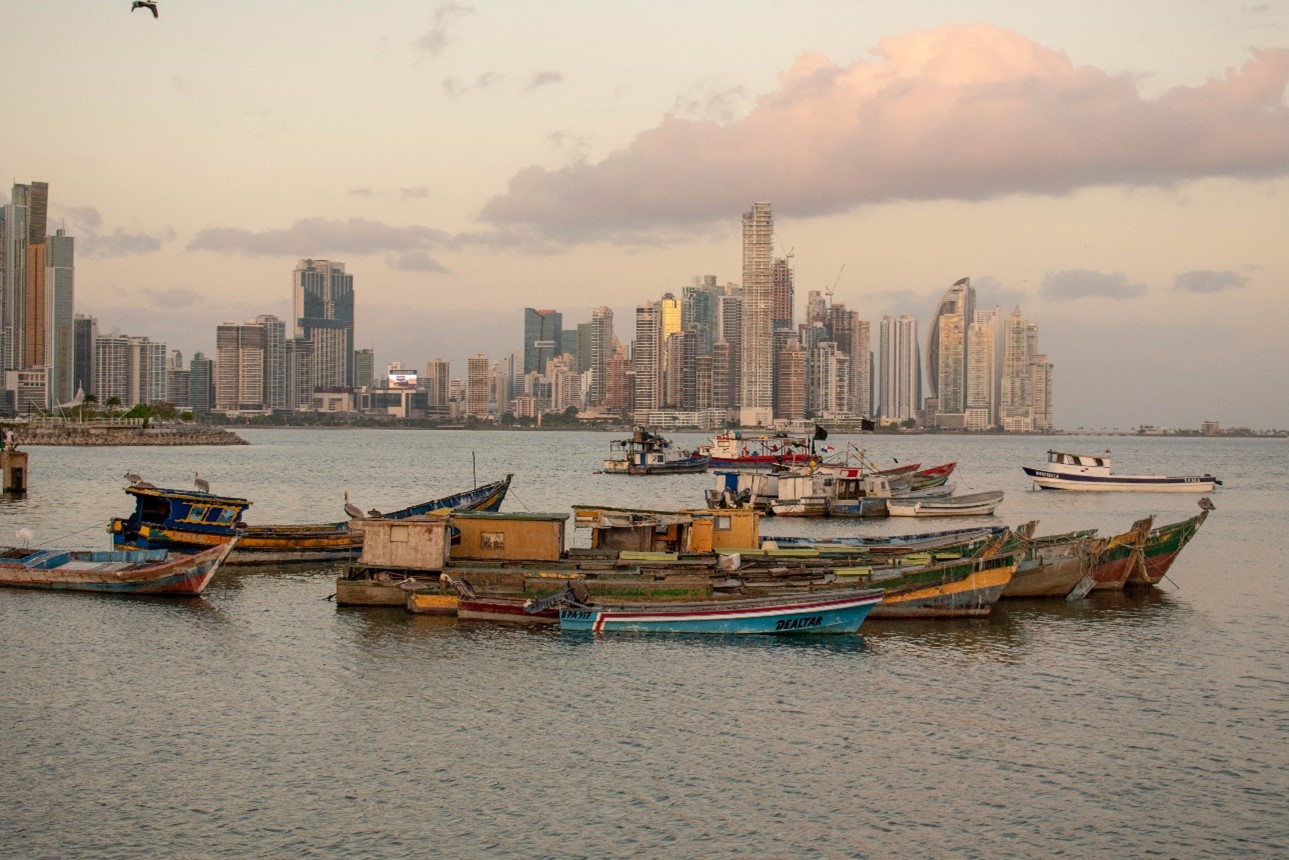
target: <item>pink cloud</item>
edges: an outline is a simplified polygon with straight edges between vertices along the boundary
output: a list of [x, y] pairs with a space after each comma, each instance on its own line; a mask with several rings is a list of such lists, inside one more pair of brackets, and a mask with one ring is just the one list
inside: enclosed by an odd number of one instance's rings
[[1282, 101], [1289, 72], [1289, 50], [1255, 50], [1243, 68], [1229, 70], [1197, 87], [1178, 87], [1156, 100], [1143, 99], [1132, 76], [1075, 66], [1066, 55], [994, 26], [970, 24], [882, 39], [874, 59], [843, 68], [816, 54], [803, 54], [781, 76], [778, 90], [762, 96], [746, 116], [726, 123], [666, 115], [659, 124], [597, 163], [575, 162], [553, 171], [533, 165], [515, 174], [506, 192], [487, 202], [481, 215], [495, 225], [523, 226], [560, 239], [620, 238], [657, 230], [678, 232], [742, 209], [752, 200], [773, 200], [779, 210], [801, 217], [843, 211], [863, 204], [902, 199], [983, 199], [1017, 193], [1058, 194], [1097, 184], [1157, 185], [1206, 176], [1262, 177], [1289, 173], [1289, 112]]

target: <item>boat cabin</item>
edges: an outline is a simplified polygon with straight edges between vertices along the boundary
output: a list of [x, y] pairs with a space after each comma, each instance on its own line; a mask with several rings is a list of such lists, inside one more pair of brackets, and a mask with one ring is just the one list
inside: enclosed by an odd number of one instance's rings
[[594, 507], [575, 507], [575, 526], [591, 528], [591, 548], [619, 551], [682, 553], [708, 553], [724, 549], [740, 549], [759, 546], [760, 540], [759, 530], [760, 512], [748, 509], [656, 511]]
[[453, 560], [484, 561], [513, 561], [517, 560], [551, 562], [560, 560], [564, 548], [568, 514], [455, 511], [452, 515], [452, 521], [459, 536], [452, 541], [451, 556]]
[[113, 519], [113, 531], [119, 533], [136, 534], [140, 525], [149, 525], [163, 527], [180, 527], [185, 530], [221, 535], [231, 535], [245, 526], [241, 514], [253, 503], [243, 498], [218, 496], [198, 491], [175, 490], [132, 486], [124, 489], [135, 499], [136, 509], [127, 519]]
[[1109, 476], [1111, 465], [1111, 458], [1108, 450], [1102, 454], [1091, 455], [1048, 450], [1048, 462], [1054, 472], [1076, 472], [1081, 474], [1104, 475]]
[[392, 568], [441, 571], [448, 565], [450, 551], [452, 522], [448, 516], [430, 514], [395, 520], [371, 519], [365, 524], [363, 544], [358, 566], [365, 568]]

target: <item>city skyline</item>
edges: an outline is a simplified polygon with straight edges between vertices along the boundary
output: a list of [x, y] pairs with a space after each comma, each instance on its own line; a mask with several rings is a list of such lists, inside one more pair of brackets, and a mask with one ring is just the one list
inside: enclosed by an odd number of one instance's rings
[[[0, 160], [15, 181], [50, 183], [49, 229], [76, 239], [76, 311], [97, 317], [103, 330], [148, 336], [186, 354], [215, 354], [215, 322], [292, 316], [289, 271], [299, 259], [342, 259], [363, 290], [353, 346], [374, 349], [377, 367], [448, 358], [459, 377], [469, 355], [513, 353], [523, 307], [559, 308], [568, 330], [609, 308], [626, 343], [637, 305], [712, 273], [722, 283], [743, 278], [737, 215], [758, 200], [774, 202], [775, 257], [792, 254], [798, 298], [835, 285], [835, 299], [877, 328], [883, 316], [918, 318], [921, 343], [945, 287], [964, 276], [1006, 316], [1016, 306], [1042, 325], [1043, 351], [1056, 367], [1058, 427], [1289, 425], [1289, 382], [1260, 370], [1289, 362], [1281, 294], [1289, 273], [1280, 227], [1289, 215], [1286, 11], [1274, 6], [1218, 4], [1200, 9], [1159, 2], [1039, 10], [1022, 3], [923, 4], [880, 10], [804, 2], [787, 15], [775, 3], [578, 10], [521, 8], [509, 4], [437, 5], [169, 4], [159, 20], [129, 15], [127, 3], [10, 5], [0, 48], [17, 66], [42, 69], [41, 87], [5, 87], [0, 104], [16, 126], [0, 137]], [[321, 43], [343, 51], [334, 69], [308, 59]], [[572, 35], [596, 24], [607, 36], [590, 49]], [[734, 38], [738, 53], [713, 49]]]

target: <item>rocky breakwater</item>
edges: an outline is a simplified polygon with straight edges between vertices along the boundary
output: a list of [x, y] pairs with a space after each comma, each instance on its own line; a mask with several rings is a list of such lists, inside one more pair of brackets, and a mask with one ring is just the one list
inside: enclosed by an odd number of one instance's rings
[[52, 426], [13, 426], [15, 441], [22, 446], [124, 446], [245, 445], [250, 443], [228, 429], [212, 427], [132, 427], [81, 425], [70, 423]]

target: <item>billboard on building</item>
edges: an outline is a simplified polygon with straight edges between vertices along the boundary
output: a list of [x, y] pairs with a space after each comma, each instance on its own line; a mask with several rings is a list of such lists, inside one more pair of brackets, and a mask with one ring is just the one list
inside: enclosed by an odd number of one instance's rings
[[400, 371], [388, 373], [388, 388], [393, 389], [413, 389], [417, 388], [418, 378], [416, 371]]

